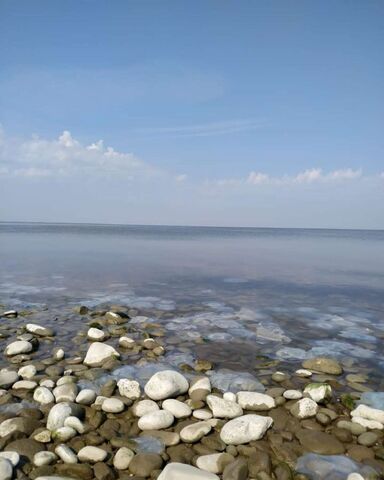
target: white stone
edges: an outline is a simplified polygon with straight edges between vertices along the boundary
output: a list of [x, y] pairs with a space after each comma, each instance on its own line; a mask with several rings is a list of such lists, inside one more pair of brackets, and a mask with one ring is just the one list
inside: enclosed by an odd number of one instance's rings
[[225, 392], [223, 395], [223, 399], [226, 400], [234, 402], [237, 402], [237, 398], [235, 393], [231, 392]]
[[304, 369], [299, 369], [295, 371], [295, 373], [296, 375], [304, 378], [308, 378], [312, 376], [312, 372], [308, 370]]
[[197, 419], [202, 420], [207, 420], [212, 418], [212, 416], [213, 416], [211, 411], [207, 409], [197, 409], [193, 411], [192, 416]]
[[197, 399], [205, 399], [207, 395], [211, 392], [211, 383], [209, 378], [207, 377], [198, 377], [192, 380], [192, 381], [188, 392], [190, 397], [193, 398], [197, 395]]
[[175, 371], [169, 370], [164, 370], [153, 375], [146, 384], [144, 389], [147, 396], [153, 400], [161, 400], [174, 397], [183, 394], [188, 390], [189, 386], [187, 379], [181, 374]]
[[64, 402], [74, 402], [76, 398], [78, 391], [77, 384], [67, 382], [56, 387], [53, 391], [54, 396], [57, 403]]
[[289, 400], [296, 400], [301, 399], [303, 395], [301, 394], [303, 393], [298, 390], [286, 390], [283, 394], [284, 398], [288, 399]]
[[162, 406], [163, 409], [168, 411], [173, 414], [174, 417], [180, 419], [189, 417], [192, 413], [192, 411], [190, 407], [184, 403], [180, 401], [173, 399], [168, 399], [163, 401]]
[[68, 446], [64, 444], [60, 444], [55, 448], [55, 452], [60, 459], [65, 463], [70, 464], [74, 464], [78, 462], [78, 459], [76, 455]]
[[221, 418], [234, 418], [242, 415], [243, 411], [240, 405], [232, 401], [226, 400], [215, 395], [209, 395], [206, 397], [206, 401], [209, 407], [212, 411], [214, 417]]
[[43, 405], [49, 404], [50, 403], [54, 403], [55, 399], [53, 393], [47, 388], [43, 386], [41, 386], [36, 388], [33, 395], [33, 399], [37, 402]]
[[34, 390], [37, 386], [38, 385], [37, 382], [29, 380], [19, 380], [13, 384], [12, 389], [18, 390], [16, 389]]
[[255, 392], [241, 391], [237, 393], [237, 400], [240, 406], [245, 410], [260, 411], [268, 410], [276, 406], [274, 398], [266, 394]]
[[19, 378], [17, 372], [10, 370], [6, 369], [2, 369], [1, 371], [0, 369], [0, 387], [3, 388], [8, 388], [12, 386]]
[[347, 480], [365, 480], [363, 476], [358, 473], [350, 473], [347, 478]]
[[332, 395], [332, 390], [330, 385], [322, 383], [311, 383], [306, 386], [303, 393], [309, 395], [311, 399], [318, 403], [322, 402], [331, 397]]
[[190, 465], [174, 462], [166, 465], [166, 466], [156, 480], [219, 480], [218, 476], [209, 472], [204, 471]]
[[220, 474], [224, 471], [225, 466], [234, 461], [234, 457], [227, 453], [218, 453], [203, 455], [197, 458], [196, 462], [196, 466], [201, 469], [215, 474]]
[[49, 328], [44, 327], [36, 324], [30, 323], [26, 325], [26, 328], [27, 332], [37, 335], [42, 336], [51, 336], [53, 335], [53, 331]]
[[63, 359], [65, 355], [65, 351], [61, 348], [57, 348], [54, 352], [53, 355], [54, 359], [58, 360], [59, 361]]
[[117, 398], [108, 398], [103, 401], [102, 405], [102, 409], [104, 412], [111, 413], [119, 413], [123, 411], [125, 407], [124, 403], [121, 400]]
[[315, 401], [309, 398], [302, 398], [291, 407], [291, 413], [296, 417], [302, 419], [308, 418], [312, 417], [316, 415], [319, 407]]
[[53, 380], [49, 379], [44, 379], [40, 381], [39, 385], [43, 387], [45, 387], [49, 389], [53, 389], [55, 386], [55, 382]]
[[75, 400], [77, 404], [78, 403], [84, 405], [91, 405], [95, 400], [97, 396], [97, 394], [94, 390], [90, 389], [82, 389], [78, 394]]
[[229, 445], [239, 445], [247, 443], [251, 441], [258, 440], [262, 438], [267, 430], [273, 425], [273, 418], [261, 416], [254, 414], [248, 414], [231, 420], [224, 425], [220, 433], [220, 437], [223, 442]]
[[111, 346], [100, 342], [93, 342], [88, 349], [86, 356], [84, 360], [84, 364], [90, 366], [101, 366], [103, 362], [112, 358], [119, 358], [120, 354]]
[[70, 416], [65, 419], [64, 424], [65, 427], [70, 427], [76, 431], [77, 433], [82, 434], [85, 432], [85, 427], [83, 423], [82, 423], [80, 419], [74, 416]]
[[59, 428], [52, 432], [52, 438], [56, 441], [62, 442], [66, 442], [72, 438], [77, 434], [76, 430], [71, 427], [67, 426], [62, 426], [64, 427], [59, 427]]
[[92, 446], [86, 446], [81, 449], [78, 453], [78, 459], [82, 462], [88, 462], [92, 463], [103, 462], [107, 456], [107, 452], [104, 450], [98, 447]]
[[49, 429], [44, 429], [40, 431], [37, 431], [39, 432], [33, 434], [33, 439], [41, 443], [47, 443], [51, 442], [51, 431], [47, 430]]
[[200, 421], [202, 422], [197, 422], [187, 426], [183, 428], [180, 432], [180, 436], [181, 440], [187, 443], [193, 443], [199, 441], [202, 437], [206, 435], [210, 432], [212, 428], [211, 424], [207, 421]]
[[134, 456], [135, 455], [133, 451], [126, 447], [121, 447], [116, 453], [113, 460], [113, 464], [116, 470], [125, 470], [128, 468], [131, 461]]
[[133, 348], [133, 347], [135, 344], [135, 340], [132, 339], [132, 338], [125, 336], [123, 336], [119, 338], [119, 346], [123, 348]]
[[48, 430], [53, 431], [57, 430], [59, 428], [64, 426], [64, 423], [67, 417], [71, 416], [72, 410], [69, 404], [65, 403], [61, 403], [53, 406], [50, 411], [48, 415], [47, 422], [46, 426]]
[[0, 423], [0, 438], [5, 437], [11, 433], [19, 431], [24, 431], [24, 419], [21, 417], [16, 417], [8, 419], [7, 419]]
[[42, 451], [37, 453], [36, 453], [33, 458], [33, 464], [37, 467], [38, 467], [51, 464], [57, 460], [57, 456], [54, 452], [46, 451]]
[[11, 463], [8, 459], [2, 458], [0, 458], [0, 479], [3, 480], [11, 480], [11, 479], [13, 475], [13, 467]]
[[174, 416], [169, 411], [163, 410], [158, 410], [160, 411], [155, 411], [147, 414], [141, 417], [138, 422], [138, 427], [142, 430], [158, 430], [167, 428], [173, 424], [174, 420]]
[[361, 417], [368, 420], [371, 420], [379, 422], [384, 425], [384, 410], [381, 410], [373, 408], [363, 404], [357, 406], [357, 408], [350, 412], [352, 417], [358, 416], [356, 417]]
[[375, 429], [379, 430], [383, 430], [384, 427], [383, 424], [375, 420], [369, 420], [365, 418], [356, 416], [355, 416], [353, 417], [352, 418], [352, 422], [360, 425], [366, 428], [371, 430]]
[[23, 340], [19, 340], [14, 342], [13, 342], [6, 347], [4, 351], [5, 355], [11, 356], [31, 352], [33, 348], [31, 343], [27, 341]]
[[133, 413], [138, 417], [142, 417], [142, 416], [152, 412], [160, 410], [159, 409], [159, 407], [157, 403], [152, 400], [146, 399], [140, 401], [133, 405], [132, 410]]
[[134, 380], [124, 379], [120, 379], [117, 384], [118, 389], [121, 396], [134, 400], [138, 399], [141, 395], [140, 383]]
[[93, 327], [88, 330], [87, 335], [88, 339], [95, 341], [101, 341], [105, 340], [106, 336], [105, 332], [103, 330], [96, 328]]
[[28, 365], [21, 367], [18, 371], [18, 375], [22, 377], [23, 379], [27, 379], [28, 380], [32, 378], [36, 375], [37, 371], [35, 366], [33, 365]]
[[20, 455], [15, 451], [6, 451], [4, 452], [0, 452], [0, 458], [9, 460], [14, 468], [15, 467], [18, 465], [18, 464], [20, 460]]

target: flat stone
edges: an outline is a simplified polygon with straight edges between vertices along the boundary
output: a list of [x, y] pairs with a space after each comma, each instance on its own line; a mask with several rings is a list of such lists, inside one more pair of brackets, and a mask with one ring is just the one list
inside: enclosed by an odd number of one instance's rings
[[82, 389], [78, 394], [75, 400], [77, 404], [78, 403], [84, 405], [91, 405], [95, 400], [97, 395], [95, 391], [91, 389]]
[[304, 369], [312, 370], [323, 373], [335, 375], [340, 375], [344, 372], [341, 366], [336, 360], [330, 358], [324, 357], [315, 357], [317, 358], [308, 359], [303, 361], [302, 365]]
[[174, 421], [174, 417], [172, 413], [168, 411], [164, 410], [159, 410], [146, 414], [139, 419], [138, 423], [138, 427], [142, 430], [158, 430], [167, 428], [171, 426]]
[[237, 393], [237, 401], [241, 407], [245, 410], [258, 411], [262, 411], [269, 410], [276, 406], [275, 399], [268, 395], [263, 393], [253, 392], [247, 392], [241, 391]]
[[248, 480], [248, 472], [249, 474], [248, 464], [247, 460], [243, 457], [239, 457], [224, 468], [223, 475], [223, 480]]
[[215, 395], [209, 395], [206, 397], [206, 401], [209, 407], [212, 411], [214, 417], [219, 418], [233, 418], [241, 416], [243, 413], [241, 406], [235, 402], [221, 398]]
[[37, 386], [37, 382], [29, 380], [19, 380], [13, 384], [12, 389], [17, 390], [34, 390]]
[[103, 330], [93, 327], [88, 330], [87, 335], [88, 339], [92, 340], [93, 341], [99, 341], [101, 342], [106, 339], [107, 335], [106, 334]]
[[33, 464], [38, 467], [51, 464], [57, 460], [57, 456], [54, 452], [46, 451], [42, 451], [35, 454], [33, 460]]
[[180, 373], [170, 370], [164, 370], [153, 375], [146, 384], [144, 389], [147, 396], [153, 400], [161, 400], [174, 397], [182, 394], [189, 390], [189, 384], [186, 378]]
[[335, 437], [331, 435], [324, 432], [312, 430], [301, 430], [296, 432], [296, 436], [299, 440], [302, 446], [307, 450], [311, 452], [323, 455], [336, 455], [341, 454], [345, 452], [345, 448], [343, 444]]
[[84, 360], [84, 364], [93, 367], [102, 366], [103, 362], [104, 362], [112, 358], [119, 358], [120, 354], [111, 346], [100, 342], [93, 342], [88, 349], [86, 356]]
[[159, 409], [159, 407], [157, 403], [152, 400], [146, 399], [138, 402], [132, 406], [132, 412], [138, 417], [142, 417], [142, 416], [152, 412], [160, 410]]
[[8, 451], [17, 452], [21, 456], [27, 457], [31, 463], [35, 454], [39, 451], [43, 450], [42, 445], [34, 440], [29, 438], [28, 439], [22, 438], [24, 439], [19, 439], [7, 444], [3, 451]]
[[168, 399], [163, 401], [162, 406], [163, 409], [169, 411], [174, 417], [179, 419], [184, 418], [190, 417], [192, 413], [192, 409], [186, 404], [180, 401], [173, 399]]
[[49, 336], [53, 336], [54, 334], [53, 330], [39, 325], [38, 324], [28, 323], [26, 326], [26, 331], [35, 335], [36, 335], [44, 337]]
[[128, 469], [130, 463], [134, 456], [135, 455], [133, 451], [126, 447], [121, 447], [116, 453], [114, 457], [113, 462], [114, 467], [118, 470], [124, 470]]
[[119, 413], [123, 411], [124, 411], [125, 407], [124, 403], [119, 399], [117, 398], [108, 398], [103, 400], [102, 405], [101, 407], [104, 412], [111, 413]]
[[6, 389], [10, 387], [17, 381], [18, 381], [19, 377], [18, 373], [14, 371], [5, 369], [1, 369], [3, 370], [0, 370], [0, 388], [4, 388]]
[[220, 438], [228, 445], [240, 445], [252, 441], [261, 439], [267, 430], [272, 426], [273, 422], [272, 417], [266, 417], [253, 414], [248, 414], [231, 420], [224, 425], [220, 433]]
[[180, 432], [180, 437], [183, 442], [190, 443], [194, 443], [200, 440], [204, 436], [210, 432], [212, 428], [211, 424], [206, 421], [200, 421], [202, 422], [197, 422], [187, 426], [183, 428]]
[[134, 456], [129, 465], [129, 471], [135, 475], [143, 477], [149, 477], [153, 471], [161, 469], [163, 462], [163, 460], [161, 456], [157, 454], [147, 453], [142, 453]]
[[5, 349], [4, 353], [8, 356], [12, 356], [31, 352], [33, 348], [31, 343], [27, 341], [23, 340], [18, 340], [8, 345]]
[[362, 434], [357, 438], [357, 442], [361, 445], [368, 447], [370, 447], [374, 445], [378, 442], [379, 437], [376, 433], [372, 432], [366, 432]]
[[157, 479], [158, 480], [219, 480], [218, 476], [209, 472], [204, 471], [193, 466], [180, 463], [173, 462], [166, 465], [166, 466], [161, 473]]
[[93, 446], [86, 446], [82, 448], [81, 448], [78, 453], [77, 455], [79, 460], [82, 462], [88, 463], [92, 463], [103, 462], [107, 456], [107, 452], [101, 448]]
[[376, 421], [382, 424], [384, 424], [384, 410], [382, 410], [376, 409], [366, 405], [360, 404], [357, 408], [352, 411], [351, 412], [351, 416], [354, 417], [360, 417], [365, 419], [368, 420]]
[[296, 400], [301, 399], [303, 395], [301, 394], [303, 393], [298, 390], [287, 390], [283, 393], [283, 397], [289, 400]]

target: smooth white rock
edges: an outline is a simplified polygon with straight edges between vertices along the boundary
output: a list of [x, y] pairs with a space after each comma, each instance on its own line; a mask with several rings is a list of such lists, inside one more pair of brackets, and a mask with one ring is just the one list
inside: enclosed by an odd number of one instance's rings
[[186, 378], [181, 374], [175, 371], [169, 370], [164, 370], [153, 375], [146, 384], [144, 389], [147, 396], [153, 400], [162, 400], [180, 395], [186, 392], [189, 388], [189, 384]]
[[97, 396], [97, 394], [94, 390], [90, 389], [82, 389], [78, 394], [75, 400], [77, 404], [78, 403], [84, 405], [91, 405], [95, 400]]
[[346, 480], [365, 480], [363, 476], [358, 473], [350, 473], [347, 478]]
[[45, 387], [49, 389], [53, 389], [55, 386], [55, 382], [53, 380], [49, 379], [42, 379], [39, 384], [40, 386]]
[[384, 425], [381, 423], [375, 420], [369, 420], [365, 418], [356, 416], [352, 417], [352, 422], [360, 425], [368, 429], [374, 430], [372, 429], [382, 430], [384, 429]]
[[223, 399], [226, 400], [234, 402], [237, 402], [237, 397], [235, 393], [231, 392], [225, 392], [223, 395]]
[[107, 456], [107, 452], [101, 448], [93, 446], [85, 446], [79, 450], [78, 455], [77, 453], [78, 459], [82, 462], [88, 462], [92, 463], [103, 462]]
[[126, 447], [122, 447], [120, 448], [119, 448], [114, 457], [113, 462], [115, 469], [120, 470], [126, 470], [129, 466], [130, 463], [134, 456], [135, 455], [133, 451]]
[[59, 428], [52, 432], [52, 437], [55, 441], [66, 442], [72, 438], [77, 434], [76, 430], [71, 427], [67, 426], [62, 426], [64, 427], [59, 427]]
[[207, 420], [212, 418], [212, 416], [213, 416], [211, 411], [207, 409], [197, 409], [193, 411], [192, 416], [197, 419], [202, 420]]
[[206, 435], [211, 431], [212, 427], [209, 421], [201, 421], [187, 426], [183, 428], [180, 432], [180, 436], [181, 440], [187, 443], [193, 443], [199, 441], [202, 437]]
[[19, 380], [13, 384], [12, 389], [18, 390], [16, 389], [34, 390], [37, 386], [38, 385], [37, 382], [29, 380]]
[[11, 433], [19, 431], [24, 431], [24, 421], [22, 417], [12, 417], [14, 418], [7, 419], [0, 423], [0, 438], [5, 437]]
[[47, 429], [44, 429], [34, 434], [33, 435], [33, 439], [41, 443], [47, 443], [51, 442], [52, 436], [51, 431]]
[[55, 452], [60, 459], [65, 463], [69, 464], [73, 464], [78, 463], [78, 459], [76, 455], [68, 446], [64, 444], [60, 444], [55, 448]]
[[70, 427], [76, 431], [77, 433], [82, 434], [85, 432], [85, 427], [83, 423], [82, 423], [80, 419], [74, 416], [70, 416], [65, 419], [64, 424], [65, 427]]
[[174, 462], [173, 462], [166, 465], [166, 466], [156, 480], [219, 480], [218, 476], [209, 472], [204, 471], [190, 465]]
[[309, 395], [311, 399], [318, 403], [322, 402], [331, 397], [332, 395], [332, 390], [330, 385], [322, 383], [311, 383], [306, 386], [303, 393]]
[[49, 404], [50, 403], [54, 403], [55, 399], [53, 393], [47, 388], [43, 386], [41, 386], [36, 388], [33, 395], [33, 399], [37, 402], [43, 405]]
[[100, 329], [92, 327], [88, 330], [87, 335], [88, 339], [95, 341], [103, 341], [106, 337], [106, 335], [104, 331]]
[[0, 452], [0, 458], [6, 459], [10, 461], [13, 467], [17, 466], [20, 460], [20, 455], [15, 451], [7, 451], [3, 452]]
[[246, 410], [261, 411], [268, 410], [276, 406], [274, 398], [266, 394], [262, 393], [254, 392], [241, 391], [237, 393], [237, 399], [238, 403], [242, 408]]
[[214, 417], [221, 418], [234, 418], [242, 415], [243, 411], [240, 405], [232, 401], [221, 398], [215, 395], [209, 395], [206, 397], [206, 401], [209, 407], [212, 411]]
[[296, 400], [301, 399], [303, 395], [301, 394], [303, 393], [298, 390], [296, 390], [290, 389], [292, 390], [287, 390], [283, 393], [283, 397], [289, 400]]
[[60, 348], [58, 348], [54, 351], [53, 355], [54, 359], [55, 359], [59, 361], [63, 359], [65, 355], [65, 353], [64, 349]]
[[132, 338], [125, 336], [123, 336], [119, 338], [119, 346], [123, 348], [132, 348], [135, 344], [135, 340], [132, 339]]
[[299, 369], [295, 371], [295, 373], [296, 375], [304, 378], [308, 378], [312, 376], [312, 372], [306, 369]]
[[44, 327], [37, 324], [30, 323], [26, 325], [26, 331], [33, 334], [41, 336], [51, 336], [53, 335], [53, 331], [49, 328]]
[[112, 358], [119, 358], [120, 354], [111, 346], [100, 342], [94, 342], [89, 347], [84, 360], [84, 364], [90, 366], [100, 366], [103, 362]]
[[11, 479], [13, 475], [13, 468], [12, 464], [9, 460], [4, 458], [0, 458], [0, 479], [3, 480], [11, 480]]
[[217, 453], [204, 455], [198, 457], [196, 461], [196, 466], [201, 469], [215, 474], [220, 474], [224, 471], [225, 466], [234, 461], [234, 457], [226, 452]]
[[309, 398], [302, 398], [291, 407], [291, 412], [296, 418], [304, 419], [312, 417], [316, 415], [318, 411], [319, 407], [315, 401]]
[[28, 365], [21, 367], [18, 371], [18, 375], [22, 377], [23, 379], [27, 379], [28, 380], [32, 378], [36, 375], [37, 371], [35, 366], [33, 365]]
[[188, 392], [190, 397], [197, 391], [199, 391], [205, 399], [205, 396], [211, 392], [211, 383], [209, 377], [198, 377], [192, 380], [192, 381]]
[[57, 456], [54, 452], [48, 451], [42, 451], [36, 453], [33, 458], [33, 464], [38, 467], [51, 464], [57, 460]]
[[168, 411], [173, 414], [174, 417], [179, 419], [181, 418], [185, 418], [189, 417], [192, 413], [192, 411], [190, 407], [184, 403], [180, 401], [173, 399], [168, 399], [163, 401], [162, 406], [163, 409]]
[[78, 391], [77, 385], [73, 383], [65, 383], [58, 386], [53, 390], [53, 394], [57, 403], [66, 402], [74, 402], [76, 398]]
[[13, 342], [6, 347], [4, 351], [5, 355], [11, 356], [31, 352], [33, 348], [31, 343], [27, 341], [23, 340], [19, 340], [14, 342]]
[[120, 395], [129, 399], [135, 400], [141, 397], [141, 390], [139, 382], [138, 382], [134, 380], [124, 379], [120, 379], [117, 383], [117, 385]]
[[373, 408], [363, 404], [357, 406], [357, 408], [350, 412], [352, 417], [356, 416], [364, 418], [368, 420], [371, 420], [379, 422], [384, 425], [384, 410], [381, 410]]
[[46, 426], [48, 430], [53, 431], [57, 430], [59, 428], [64, 426], [65, 419], [72, 415], [72, 410], [69, 404], [65, 403], [61, 403], [53, 406], [50, 411], [48, 415], [47, 422]]
[[239, 445], [247, 443], [251, 441], [258, 440], [262, 438], [267, 430], [272, 426], [274, 420], [270, 417], [261, 416], [254, 414], [248, 414], [231, 420], [224, 425], [220, 433], [221, 440], [228, 445]]
[[19, 377], [18, 373], [12, 370], [5, 369], [1, 369], [0, 372], [0, 387], [3, 388], [8, 388], [12, 386], [16, 381], [18, 381]]
[[138, 422], [138, 427], [142, 430], [158, 430], [167, 428], [173, 424], [174, 420], [174, 416], [169, 411], [163, 410], [158, 410], [160, 411], [155, 411], [147, 414], [141, 417]]
[[160, 409], [157, 403], [152, 400], [146, 399], [138, 402], [132, 406], [132, 412], [138, 417], [142, 417], [142, 416], [152, 412], [157, 411]]
[[101, 409], [105, 412], [110, 413], [118, 413], [122, 412], [125, 408], [124, 404], [120, 399], [116, 398], [108, 398], [103, 401]]

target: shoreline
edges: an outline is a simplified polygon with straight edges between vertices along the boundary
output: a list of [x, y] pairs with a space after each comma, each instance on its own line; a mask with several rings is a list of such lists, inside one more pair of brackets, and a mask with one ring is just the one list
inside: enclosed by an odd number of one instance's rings
[[[239, 480], [247, 478], [261, 480], [294, 478], [298, 480], [326, 478], [340, 480], [356, 473], [350, 480], [380, 478], [384, 471], [383, 429], [384, 425], [384, 394], [372, 392], [366, 385], [369, 378], [352, 364], [328, 358], [317, 361], [309, 359], [299, 362], [279, 362], [263, 359], [254, 376], [230, 375], [204, 358], [198, 358], [193, 364], [170, 369], [163, 362], [170, 344], [157, 323], [130, 323], [137, 310], [116, 306], [102, 311], [80, 306], [75, 313], [82, 316], [84, 328], [74, 336], [74, 345], [60, 344], [60, 333], [49, 325], [30, 323], [28, 317], [17, 317], [18, 328], [2, 344], [6, 348], [2, 359], [0, 407], [0, 473], [11, 466], [14, 474], [43, 479], [53, 475], [72, 478], [159, 478], [163, 480], [178, 478], [214, 479]], [[0, 320], [11, 325], [18, 313], [10, 312]], [[328, 470], [327, 477], [316, 476], [315, 469]], [[189, 470], [178, 463], [191, 465], [198, 470]], [[362, 395], [364, 407], [357, 405]], [[44, 352], [44, 358], [39, 358], [39, 350]], [[4, 360], [9, 366], [4, 371]]]

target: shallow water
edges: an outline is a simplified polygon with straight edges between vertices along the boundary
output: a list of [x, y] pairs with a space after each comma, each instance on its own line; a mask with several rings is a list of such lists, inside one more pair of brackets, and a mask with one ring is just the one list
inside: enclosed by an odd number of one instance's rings
[[[127, 305], [135, 308], [161, 325], [175, 346], [170, 352], [169, 364], [190, 363], [197, 356], [212, 360], [221, 368], [249, 371], [256, 356], [295, 363], [314, 355], [332, 355], [343, 359], [347, 358], [371, 371], [371, 381], [379, 387], [384, 360], [381, 344], [384, 334], [384, 231], [357, 231], [282, 229], [253, 229], [80, 225], [0, 224], [0, 302], [4, 308], [32, 308], [36, 311], [31, 320], [52, 325], [62, 333], [61, 340], [70, 339], [83, 320], [72, 312], [73, 306], [82, 304], [94, 307], [113, 304]], [[137, 317], [132, 321], [139, 323], [143, 318]]]

